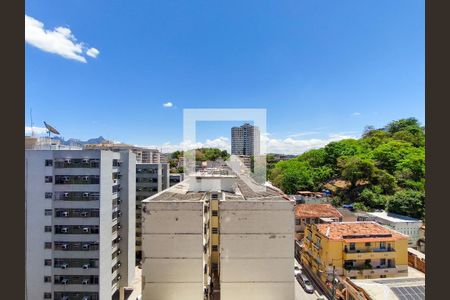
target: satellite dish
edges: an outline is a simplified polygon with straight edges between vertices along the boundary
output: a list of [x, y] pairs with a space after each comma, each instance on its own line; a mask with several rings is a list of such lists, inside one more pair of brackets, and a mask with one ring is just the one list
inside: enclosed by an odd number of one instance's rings
[[55, 128], [48, 124], [44, 121], [44, 124], [48, 131], [55, 134], [59, 135], [60, 134]]

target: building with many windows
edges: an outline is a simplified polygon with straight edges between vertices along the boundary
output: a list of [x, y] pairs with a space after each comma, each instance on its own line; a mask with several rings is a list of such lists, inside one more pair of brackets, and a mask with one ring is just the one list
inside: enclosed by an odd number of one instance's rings
[[408, 270], [408, 238], [399, 232], [386, 228], [375, 222], [338, 222], [326, 224], [313, 224], [306, 227], [301, 258], [303, 264], [312, 274], [325, 283], [334, 272], [338, 276], [348, 277], [352, 279], [364, 279], [407, 276]]
[[244, 180], [228, 171], [221, 170], [220, 172], [200, 173], [189, 176], [180, 183], [143, 201], [143, 218], [142, 239], [143, 263], [142, 267], [143, 281], [143, 300], [167, 300], [178, 299], [181, 295], [184, 300], [216, 299], [229, 300], [269, 300], [273, 299], [294, 300], [294, 278], [293, 274], [294, 256], [294, 202], [276, 188], [269, 186], [263, 189], [254, 189], [255, 183], [248, 178]]
[[99, 144], [87, 144], [82, 147], [85, 149], [93, 149], [108, 150], [116, 152], [127, 150], [132, 151], [136, 156], [136, 163], [166, 163], [165, 157], [158, 149], [154, 149], [136, 146], [127, 144], [119, 143], [106, 142]]
[[138, 163], [136, 166], [136, 259], [138, 263], [142, 257], [142, 234], [141, 230], [142, 224], [142, 218], [141, 210], [142, 206], [141, 201], [151, 196], [168, 188], [169, 186], [169, 164], [165, 163], [158, 163], [154, 164], [144, 163]]
[[130, 285], [134, 278], [135, 264], [135, 200], [136, 180], [135, 155], [129, 151], [117, 152], [94, 150], [25, 150], [26, 255], [26, 295], [28, 300], [48, 299], [63, 300], [110, 300], [122, 288]]
[[231, 155], [246, 155], [251, 156], [260, 155], [260, 132], [258, 128], [247, 123], [239, 127], [232, 127], [231, 132]]

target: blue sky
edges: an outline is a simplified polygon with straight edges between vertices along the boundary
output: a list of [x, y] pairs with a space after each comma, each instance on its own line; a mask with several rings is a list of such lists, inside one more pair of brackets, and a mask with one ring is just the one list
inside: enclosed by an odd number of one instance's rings
[[[295, 1], [173, 1], [74, 1], [27, 0], [25, 13], [29, 18], [26, 27], [26, 127], [30, 124], [29, 112], [32, 107], [34, 126], [41, 126], [44, 120], [58, 128], [63, 136], [84, 139], [100, 136], [137, 145], [162, 145], [168, 150], [174, 149], [182, 140], [183, 108], [266, 108], [269, 139], [275, 150], [291, 153], [298, 153], [336, 139], [359, 135], [365, 125], [383, 126], [389, 121], [405, 117], [415, 117], [424, 123], [424, 60], [424, 1], [399, 0]], [[206, 145], [226, 144], [233, 121], [198, 125], [198, 140]], [[163, 107], [170, 101], [172, 107]]]

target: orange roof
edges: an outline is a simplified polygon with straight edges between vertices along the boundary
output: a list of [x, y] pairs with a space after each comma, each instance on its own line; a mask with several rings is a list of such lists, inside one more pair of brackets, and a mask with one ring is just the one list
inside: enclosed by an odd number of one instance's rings
[[295, 216], [298, 218], [333, 218], [331, 217], [341, 218], [342, 214], [335, 208], [330, 204], [298, 204], [295, 208]]
[[315, 225], [321, 234], [333, 240], [342, 240], [356, 242], [385, 241], [392, 240], [407, 239], [408, 237], [396, 231], [386, 228], [376, 222], [368, 221], [363, 222], [339, 222], [327, 224], [319, 224]]

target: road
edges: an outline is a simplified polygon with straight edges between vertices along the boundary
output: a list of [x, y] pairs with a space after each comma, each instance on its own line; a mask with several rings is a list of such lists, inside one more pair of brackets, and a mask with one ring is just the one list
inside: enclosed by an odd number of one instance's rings
[[[295, 280], [295, 300], [304, 300], [302, 299], [311, 300], [317, 300], [319, 296], [323, 293], [319, 293], [316, 286], [312, 280], [310, 279], [315, 289], [315, 292], [312, 294], [306, 293], [305, 291], [296, 279]], [[295, 259], [295, 266], [300, 267], [298, 268], [302, 269], [302, 267]]]

